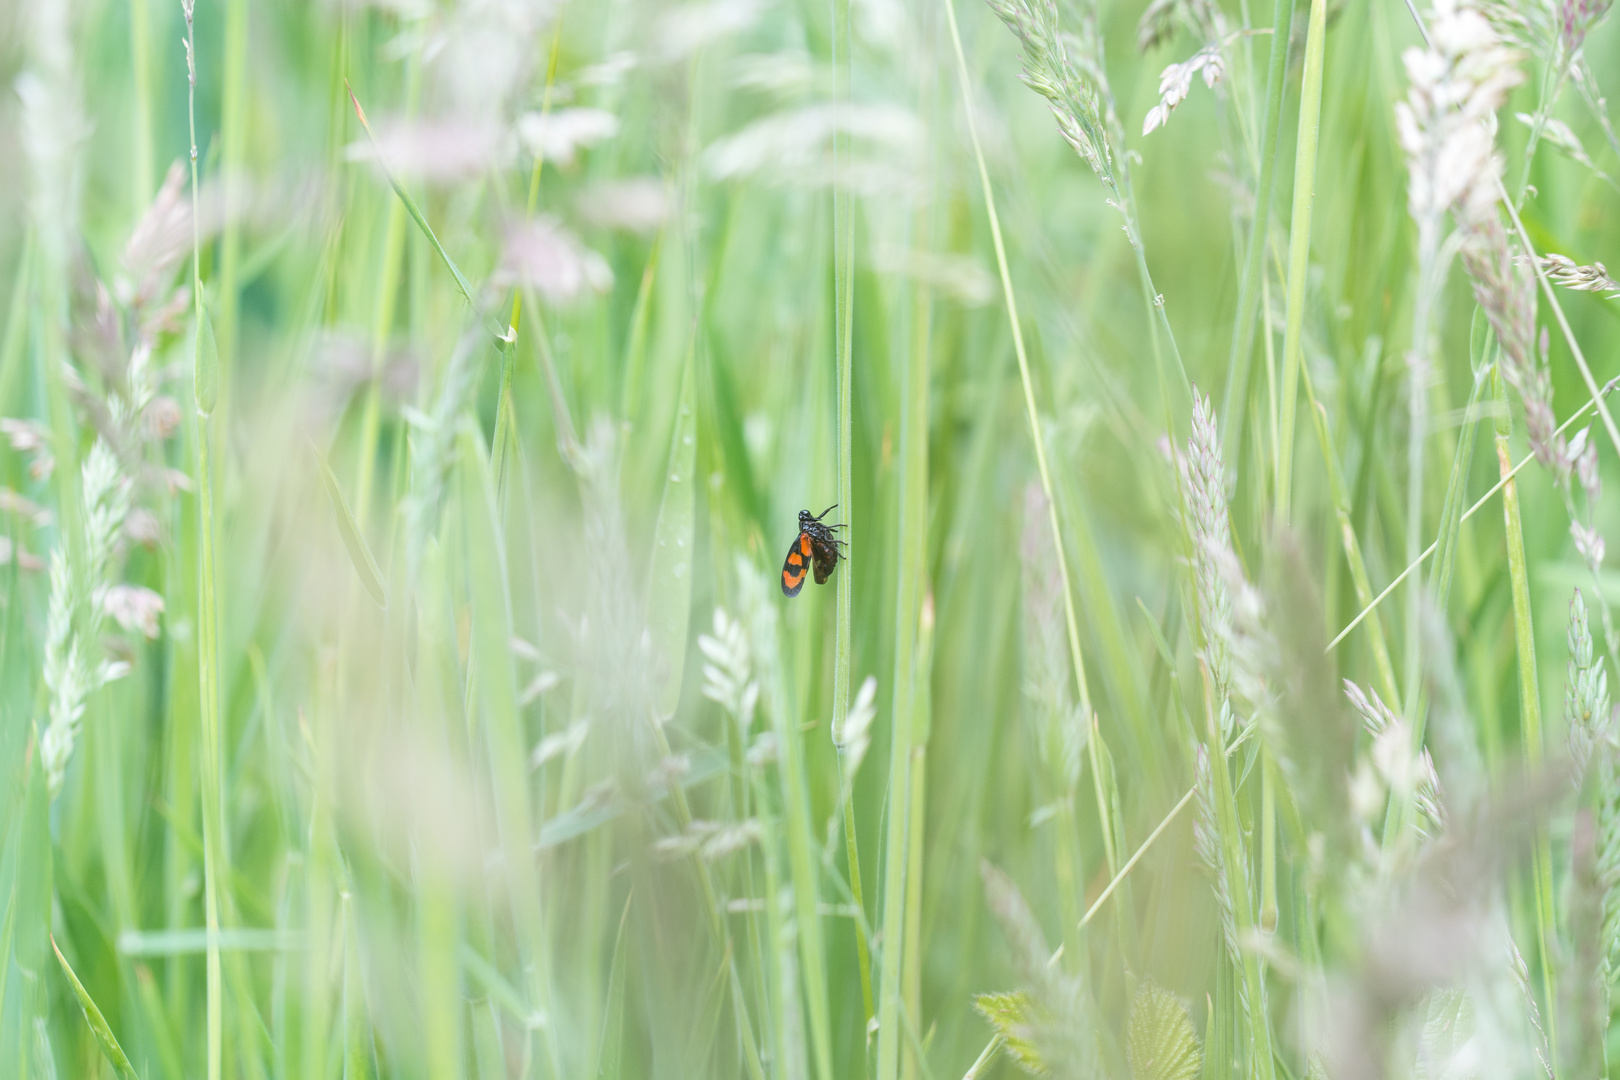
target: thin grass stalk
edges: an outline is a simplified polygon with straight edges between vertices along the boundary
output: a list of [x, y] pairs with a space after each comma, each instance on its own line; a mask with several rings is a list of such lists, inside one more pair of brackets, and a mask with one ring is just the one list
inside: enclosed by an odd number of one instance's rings
[[[363, 531], [370, 517], [381, 415], [381, 379], [389, 337], [394, 323], [401, 270], [403, 264], [407, 213], [402, 200], [390, 199], [381, 262], [378, 271], [371, 332], [370, 381], [367, 387], [358, 442], [359, 462], [355, 488], [355, 518]], [[404, 114], [407, 119], [415, 116], [419, 105], [422, 74], [421, 41], [413, 49], [407, 66]]]
[[220, 149], [219, 172], [222, 182], [225, 217], [219, 243], [219, 265], [216, 284], [217, 331], [225, 367], [221, 374], [222, 417], [229, 415], [230, 370], [236, 359], [239, 300], [238, 278], [241, 262], [242, 239], [240, 222], [246, 154], [248, 81], [247, 74], [248, 0], [226, 0], [219, 142]]
[[[464, 937], [457, 924], [466, 917], [438, 862], [419, 849], [411, 863], [417, 898], [412, 911], [423, 1000], [422, 1044], [424, 1061], [431, 1076], [451, 1078], [458, 1076], [457, 1062], [462, 1056], [461, 1026], [458, 1017], [456, 946]], [[455, 709], [443, 707], [454, 700], [454, 660], [445, 638], [446, 619], [427, 617], [415, 619], [416, 644], [413, 683], [416, 693], [412, 708], [413, 718], [448, 758], [456, 731]], [[427, 552], [418, 589], [425, 606], [445, 598], [444, 549], [436, 544]], [[477, 901], [469, 905], [487, 922], [487, 893], [480, 887]], [[482, 846], [485, 842], [481, 823], [475, 831]]]
[[221, 927], [220, 881], [230, 871], [225, 861], [222, 777], [223, 770], [218, 671], [217, 575], [213, 533], [214, 515], [207, 415], [198, 410], [199, 565], [198, 630], [199, 700], [202, 736], [202, 801], [205, 877], [205, 924], [208, 931], [207, 970], [208, 1080], [219, 1080], [221, 1065], [223, 1009], [222, 973], [218, 937]]
[[985, 1075], [1004, 1045], [1004, 1038], [998, 1033], [990, 1040], [964, 1075], [962, 1080], [974, 1080]]
[[[850, 151], [849, 133], [841, 127], [834, 137], [833, 228], [834, 325], [837, 396], [837, 497], [846, 542], [854, 549], [852, 470], [852, 342], [853, 320], [854, 210], [853, 194], [842, 182]], [[852, 571], [848, 570], [837, 579], [832, 708], [832, 715], [841, 719], [848, 713], [852, 646]], [[835, 100], [844, 106], [849, 102], [851, 73], [850, 0], [831, 0]], [[865, 913], [865, 901], [860, 877], [858, 841], [852, 786], [845, 783], [843, 809], [847, 866], [854, 903]], [[858, 967], [862, 989], [867, 1037], [875, 1017], [870, 950], [862, 919], [855, 928]]]
[[1607, 386], [1601, 389], [1593, 377], [1590, 366], [1572, 330], [1554, 289], [1532, 243], [1516, 208], [1508, 199], [1498, 179], [1498, 193], [1509, 214], [1523, 249], [1523, 253], [1533, 270], [1559, 325], [1562, 334], [1617, 453], [1620, 454], [1620, 432], [1605, 401]]
[[[1254, 929], [1254, 915], [1248, 877], [1248, 865], [1233, 787], [1215, 709], [1214, 692], [1207, 668], [1200, 664], [1205, 685], [1206, 738], [1211, 754], [1210, 772], [1213, 780], [1216, 821], [1231, 899], [1237, 940], [1245, 941]], [[1258, 1080], [1269, 1080], [1276, 1075], [1260, 960], [1253, 949], [1245, 949], [1242, 954], [1241, 971], [1245, 992], [1240, 999], [1249, 1027], [1250, 1075]]]
[[[1398, 587], [1439, 549], [1440, 542], [1438, 538], [1406, 567], [1327, 644], [1326, 651], [1332, 651]], [[1531, 453], [1519, 461], [1461, 515], [1460, 521], [1465, 522], [1475, 514], [1513, 478], [1535, 461], [1535, 456]], [[1589, 399], [1556, 428], [1556, 434], [1562, 434], [1572, 427], [1595, 405], [1595, 399]], [[1618, 382], [1612, 379], [1603, 389], [1605, 396]]]
[[[499, 338], [501, 360], [495, 431], [491, 443], [491, 467], [498, 509], [504, 521], [508, 443], [512, 442], [513, 405], [510, 397], [518, 328], [520, 324], [522, 289], [514, 285], [511, 298], [511, 316], [506, 334]], [[365, 491], [370, 487], [371, 465], [375, 458], [375, 435], [380, 392], [379, 378], [387, 331], [392, 322], [393, 297], [398, 287], [390, 280], [383, 285], [378, 304], [378, 322], [374, 325], [373, 380], [369, 393], [361, 446]], [[542, 116], [549, 113], [560, 43], [561, 19], [559, 15], [554, 33], [542, 103]], [[477, 708], [477, 650], [468, 650], [464, 714], [471, 719]], [[412, 53], [407, 110], [413, 115], [419, 98], [421, 65], [421, 43]], [[404, 201], [396, 198], [391, 205], [389, 224], [389, 253], [385, 255], [384, 276], [389, 276], [394, 264], [391, 258], [396, 220], [403, 230]], [[537, 153], [531, 173], [525, 220], [532, 219], [537, 203], [544, 155]], [[544, 341], [544, 328], [539, 326], [538, 332]]]
[[[853, 784], [846, 782], [843, 786], [843, 812], [847, 870], [853, 904], [864, 913], [865, 907], [863, 887], [859, 860], [856, 819], [854, 811]], [[870, 947], [864, 919], [857, 920], [854, 930], [856, 941], [858, 972], [861, 986], [865, 1037], [869, 1043], [876, 1018], [875, 998], [872, 980]], [[841, 760], [845, 757], [840, 747], [839, 755]]]
[[[511, 294], [509, 323], [501, 350], [501, 370], [496, 412], [496, 425], [492, 445], [492, 464], [498, 499], [503, 509], [505, 505], [507, 457], [513, 438], [512, 431], [515, 420], [515, 408], [512, 398], [515, 350], [522, 311], [522, 290], [515, 285]], [[554, 26], [541, 105], [542, 119], [550, 114], [559, 56], [563, 17], [559, 10]], [[525, 210], [525, 221], [532, 220], [536, 211], [545, 156], [537, 151], [531, 171]]]
[[[1503, 507], [1519, 676], [1522, 742], [1527, 769], [1535, 773], [1543, 759], [1539, 686], [1526, 559], [1516, 482], [1511, 477], [1511, 458], [1508, 443], [1512, 427], [1505, 386], [1498, 366], [1493, 377], [1497, 407], [1496, 446], [1499, 468], [1504, 478]], [[1541, 974], [1543, 981], [1546, 1030], [1553, 1074], [1557, 1075], [1558, 1030], [1557, 989], [1553, 968], [1553, 950], [1557, 941], [1552, 889], [1550, 840], [1546, 825], [1537, 826], [1533, 864], [1535, 901]]]
[[[894, 698], [888, 794], [889, 810], [884, 862], [882, 932], [884, 945], [880, 958], [880, 982], [878, 990], [877, 1080], [896, 1080], [902, 1035], [899, 1022], [906, 890], [907, 850], [911, 837], [909, 819], [912, 802], [909, 789], [914, 727], [911, 715], [910, 675], [913, 632], [903, 629], [908, 608], [902, 603], [897, 610], [896, 685]], [[898, 591], [903, 598], [911, 590], [906, 582], [915, 576], [902, 570]], [[901, 528], [902, 544], [910, 531], [903, 516]]]
[[[803, 758], [802, 738], [781, 677], [767, 678], [771, 700], [771, 713], [777, 742], [787, 849], [802, 973], [816, 1074], [822, 1080], [831, 1080], [832, 1073], [828, 985], [819, 909], [818, 873], [810, 797]], [[766, 894], [773, 898], [779, 894], [774, 891]]]
[[[199, 589], [197, 619], [198, 639], [199, 713], [203, 752], [202, 775], [205, 923], [208, 935], [206, 954], [206, 1027], [208, 1080], [220, 1080], [222, 1059], [223, 991], [219, 941], [220, 919], [219, 881], [226, 868], [222, 863], [223, 806], [221, 788], [221, 747], [218, 684], [218, 635], [209, 418], [214, 402], [206, 396], [207, 379], [217, 377], [203, 372], [203, 335], [208, 332], [200, 276], [200, 215], [193, 213], [192, 299], [199, 362], [194, 377], [197, 400]], [[196, 84], [194, 9], [191, 0], [183, 0], [186, 28], [191, 186], [194, 207], [199, 192], [195, 110]]]
[[1145, 248], [1135, 210], [1134, 189], [1130, 175], [1128, 154], [1122, 154], [1119, 160], [1120, 192], [1126, 233], [1135, 258], [1139, 279], [1149, 311], [1149, 332], [1168, 423], [1172, 409], [1162, 352], [1166, 342], [1180, 380], [1181, 400], [1191, 401], [1192, 387], [1165, 309], [1163, 296], [1157, 291], [1145, 258]]
[[[906, 900], [902, 981], [902, 998], [905, 1014], [916, 1023], [921, 1023], [922, 951], [921, 942], [922, 884], [925, 836], [927, 748], [932, 719], [933, 601], [930, 593], [923, 600], [916, 651], [912, 716], [913, 728], [912, 747], [911, 802], [908, 818], [908, 864], [906, 872]], [[926, 1060], [914, 1049], [902, 1061], [902, 1080], [917, 1080], [919, 1063], [926, 1069]]]
[[[1187, 791], [1142, 843], [1137, 850], [1115, 875], [1087, 909], [1078, 923], [1078, 929], [1083, 929], [1100, 911], [1117, 889], [1123, 884], [1131, 871], [1180, 813], [1193, 799], [1199, 790], [1196, 785]], [[993, 1058], [1001, 1037], [999, 1033], [991, 1038], [978, 1060], [983, 1064]], [[1049, 966], [1057, 964], [1065, 954], [1066, 946], [1060, 945], [1047, 961]]]
[[[1430, 602], [1443, 612], [1447, 603], [1461, 523], [1466, 516], [1460, 512], [1464, 493], [1463, 486], [1472, 457], [1474, 426], [1470, 420], [1453, 456], [1453, 462], [1442, 506], [1438, 535], [1430, 550], [1439, 552], [1426, 587]], [[1429, 705], [1430, 680], [1419, 678], [1409, 686], [1404, 712], [1411, 726], [1411, 745], [1414, 754], [1422, 753]], [[1391, 798], [1386, 814], [1381, 844], [1387, 849], [1401, 840], [1416, 811], [1415, 790], [1408, 790], [1399, 798]], [[1471, 415], [1489, 372], [1483, 367], [1474, 380], [1466, 412]], [[1421, 593], [1414, 587], [1413, 595], [1421, 597]]]
[[[1309, 370], [1301, 368], [1301, 382], [1314, 423], [1329, 485], [1329, 496], [1333, 505], [1341, 541], [1359, 604], [1365, 608], [1372, 600], [1370, 581], [1351, 516], [1351, 505], [1328, 428], [1326, 410], [1316, 398]], [[1386, 700], [1399, 700], [1395, 675], [1381, 619], [1374, 617], [1368, 627], [1368, 641], [1380, 679], [1380, 689]]]
[[1270, 301], [1271, 296], [1269, 275], [1262, 274], [1261, 296], [1264, 350], [1266, 363], [1267, 400], [1265, 417], [1268, 423], [1269, 449], [1265, 464], [1269, 466], [1269, 472], [1265, 478], [1271, 484], [1269, 489], [1262, 487], [1261, 498], [1263, 502], [1268, 492], [1274, 500], [1277, 470], [1278, 442], [1277, 368], [1275, 342], [1275, 329]]
[[1295, 0], [1276, 0], [1268, 62], [1265, 110], [1260, 119], [1263, 143], [1259, 164], [1259, 181], [1249, 242], [1240, 285], [1228, 369], [1229, 374], [1222, 409], [1222, 428], [1227, 434], [1226, 459], [1241, 461], [1243, 425], [1247, 410], [1258, 295], [1266, 291], [1263, 271], [1279, 135], [1282, 127], [1286, 69]]
[[1259, 925], [1262, 931], [1269, 934], [1275, 930], [1278, 920], [1277, 881], [1277, 810], [1275, 789], [1277, 782], [1275, 760], [1267, 748], [1261, 747], [1261, 862], [1260, 866], [1261, 896], [1259, 911]]
[[152, 63], [149, 0], [130, 0], [130, 38], [133, 111], [132, 194], [134, 219], [138, 220], [152, 201], [155, 166], [153, 127]]
[[[747, 603], [762, 708], [769, 719], [781, 807], [779, 824], [769, 818], [772, 804], [762, 777], [764, 766], [752, 768], [754, 812], [763, 830], [768, 951], [776, 960], [769, 986], [769, 1030], [775, 1034], [775, 1058], [793, 1077], [809, 1075], [808, 1058], [815, 1057], [814, 1074], [821, 1080], [832, 1077], [828, 982], [819, 907], [819, 851], [815, 843], [810, 795], [804, 763], [804, 737], [781, 667], [776, 609], [756, 598]], [[725, 534], [723, 519], [710, 501], [718, 546]], [[809, 1014], [811, 1047], [804, 1046], [800, 1008]], [[753, 576], [756, 572], [751, 563], [739, 560], [739, 574]], [[700, 434], [699, 442], [715, 454], [714, 441]], [[786, 847], [786, 882], [780, 870], [782, 847]], [[764, 588], [759, 581], [740, 582], [745, 595], [749, 587]], [[793, 913], [792, 932], [786, 931], [785, 911]], [[796, 937], [799, 963], [792, 956]]]
[[[943, 0], [957, 62], [957, 71], [964, 112], [977, 167], [997, 261], [997, 265], [1021, 379], [1024, 402], [1042, 487], [1046, 498], [1063, 593], [1067, 635], [1082, 715], [1088, 722], [1093, 712], [1084, 665], [1064, 544], [1034, 396], [1028, 362], [1000, 224], [972, 106], [971, 87], [952, 0]], [[1105, 841], [1111, 875], [1118, 871], [1108, 804], [1098, 797], [1099, 824]], [[1098, 767], [1095, 747], [1088, 747], [1094, 773]]]
[[1286, 316], [1278, 439], [1278, 472], [1276, 484], [1276, 519], [1285, 525], [1291, 522], [1291, 484], [1294, 428], [1300, 371], [1303, 365], [1302, 338], [1323, 80], [1325, 25], [1325, 0], [1312, 0], [1306, 41], [1294, 171], [1294, 184], [1286, 297]]
[[902, 1040], [900, 1020], [903, 960], [908, 942], [905, 938], [909, 845], [915, 839], [910, 817], [915, 804], [910, 788], [913, 753], [917, 734], [915, 674], [923, 572], [926, 565], [929, 317], [926, 286], [916, 283], [911, 346], [901, 377], [896, 605], [889, 809], [883, 884], [882, 949], [880, 975], [877, 1080], [896, 1080]]
[[361, 962], [358, 939], [359, 931], [353, 896], [352, 882], [346, 882], [340, 897], [340, 925], [343, 944], [341, 983], [342, 987], [343, 1073], [344, 1080], [362, 1080], [369, 1075], [367, 1046], [370, 1036], [369, 1018], [361, 978]]
[[1439, 556], [1431, 569], [1429, 587], [1435, 603], [1441, 610], [1445, 609], [1455, 568], [1458, 539], [1461, 525], [1465, 483], [1472, 457], [1477, 428], [1476, 410], [1490, 373], [1483, 367], [1475, 376], [1465, 408], [1464, 432], [1454, 454], [1443, 503], [1437, 543], [1441, 544]]
[[1530, 129], [1523, 155], [1523, 164], [1517, 195], [1512, 204], [1515, 210], [1521, 209], [1530, 190], [1530, 178], [1533, 166], [1535, 153], [1544, 134], [1551, 111], [1561, 96], [1569, 70], [1568, 60], [1558, 65], [1556, 75], [1550, 66], [1543, 71], [1536, 109], [1531, 118]]
[[[764, 870], [766, 938], [772, 947], [766, 953], [775, 963], [764, 975], [766, 1001], [761, 1013], [768, 1018], [768, 1029], [773, 1039], [773, 1055], [785, 1072], [794, 1072], [794, 1061], [788, 1041], [789, 1024], [784, 1015], [786, 1006], [782, 974], [778, 969], [783, 963], [777, 952], [785, 949], [782, 904], [778, 901], [782, 888], [779, 854], [782, 845], [776, 820], [772, 818], [772, 805], [762, 769], [749, 769], [755, 810], [762, 829], [761, 860]], [[785, 961], [791, 963], [791, 954]]]
[[[486, 713], [484, 734], [497, 815], [497, 830], [506, 866], [505, 879], [519, 938], [519, 955], [524, 966], [529, 1006], [551, 1015], [551, 979], [538, 876], [533, 867], [532, 811], [528, 783], [526, 751], [509, 647], [511, 636], [507, 565], [493, 478], [475, 427], [469, 420], [460, 433], [461, 476], [472, 607], [473, 647], [481, 657], [478, 679]], [[564, 1076], [554, 1023], [542, 1026], [540, 1037], [552, 1077]]]

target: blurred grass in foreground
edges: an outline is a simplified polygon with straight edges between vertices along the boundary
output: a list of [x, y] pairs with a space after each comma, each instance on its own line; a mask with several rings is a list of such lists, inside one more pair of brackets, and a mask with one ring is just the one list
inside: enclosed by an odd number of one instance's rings
[[[1601, 481], [1620, 445], [1602, 393], [1620, 337], [1603, 258], [1620, 259], [1620, 144], [1605, 96], [1620, 95], [1620, 31], [1601, 0], [1254, 3], [922, 0], [288, 3], [206, 0], [195, 9], [195, 106], [181, 5], [77, 0], [0, 11], [0, 480], [0, 1077], [951, 1077], [1015, 1071], [1139, 1080], [1605, 1075], [1620, 1062], [1610, 989], [1620, 974], [1620, 742], [1606, 680], [1618, 663]], [[837, 502], [850, 547], [831, 584], [786, 600], [776, 582], [799, 513]]]

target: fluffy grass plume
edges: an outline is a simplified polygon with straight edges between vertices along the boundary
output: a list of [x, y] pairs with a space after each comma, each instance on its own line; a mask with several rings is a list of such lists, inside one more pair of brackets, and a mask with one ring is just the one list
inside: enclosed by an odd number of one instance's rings
[[[446, 0], [440, 3], [66, 0], [0, 9], [0, 310], [0, 1077], [289, 1080], [988, 1079], [1026, 1073], [1093, 1080], [1430, 1080], [1490, 1074], [1591, 1079], [1620, 1069], [1620, 746], [1611, 547], [1620, 249], [1620, 25], [1608, 0], [831, 0]], [[800, 513], [833, 505], [847, 545], [831, 579], [785, 598], [777, 580]]]

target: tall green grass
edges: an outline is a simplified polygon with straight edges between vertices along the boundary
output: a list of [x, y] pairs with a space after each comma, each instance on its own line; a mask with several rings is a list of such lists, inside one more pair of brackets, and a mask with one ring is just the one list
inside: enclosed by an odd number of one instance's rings
[[[0, 1076], [25, 1078], [712, 1077], [920, 1080], [1017, 1073], [1126, 1080], [1609, 1074], [1620, 944], [1620, 740], [1610, 706], [1617, 582], [1605, 563], [1619, 289], [1599, 264], [1620, 260], [1619, 22], [1593, 2], [932, 0], [356, 4], [75, 0], [0, 11], [0, 418]], [[803, 510], [834, 504], [847, 546], [829, 582], [785, 598], [777, 576]]]

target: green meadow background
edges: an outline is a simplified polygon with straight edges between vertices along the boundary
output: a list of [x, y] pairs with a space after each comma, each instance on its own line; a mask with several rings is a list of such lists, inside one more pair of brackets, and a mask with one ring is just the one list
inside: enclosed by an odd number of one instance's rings
[[[1029, 49], [982, 0], [197, 0], [192, 100], [185, 11], [167, 0], [10, 0], [0, 12], [0, 896], [0, 1077], [551, 1077], [947, 1078], [1034, 1073], [1133, 1080], [1608, 1076], [1610, 973], [1619, 973], [1620, 808], [1605, 626], [1620, 580], [1575, 546], [1570, 521], [1612, 535], [1614, 503], [1537, 462], [1460, 520], [1529, 451], [1519, 385], [1503, 391], [1496, 335], [1453, 251], [1421, 252], [1395, 114], [1422, 31], [1404, 0], [996, 2], [1072, 79], [1056, 109], [1094, 107], [1106, 183], [1021, 76]], [[1528, 29], [1495, 134], [1524, 235], [1499, 211], [1514, 249], [1620, 264], [1619, 22], [1592, 0], [1505, 0], [1492, 10]], [[1620, 309], [1604, 292], [1528, 291], [1556, 413], [1612, 482], [1619, 444], [1591, 411], [1592, 387], [1620, 373]], [[830, 582], [786, 599], [777, 576], [803, 510], [832, 505], [848, 549]], [[1143, 136], [1165, 70], [1214, 43], [1224, 69]], [[1328, 653], [1328, 643], [1434, 541], [1439, 551]], [[1557, 28], [1596, 19], [1577, 56]], [[1596, 646], [1570, 621], [1577, 586]]]

